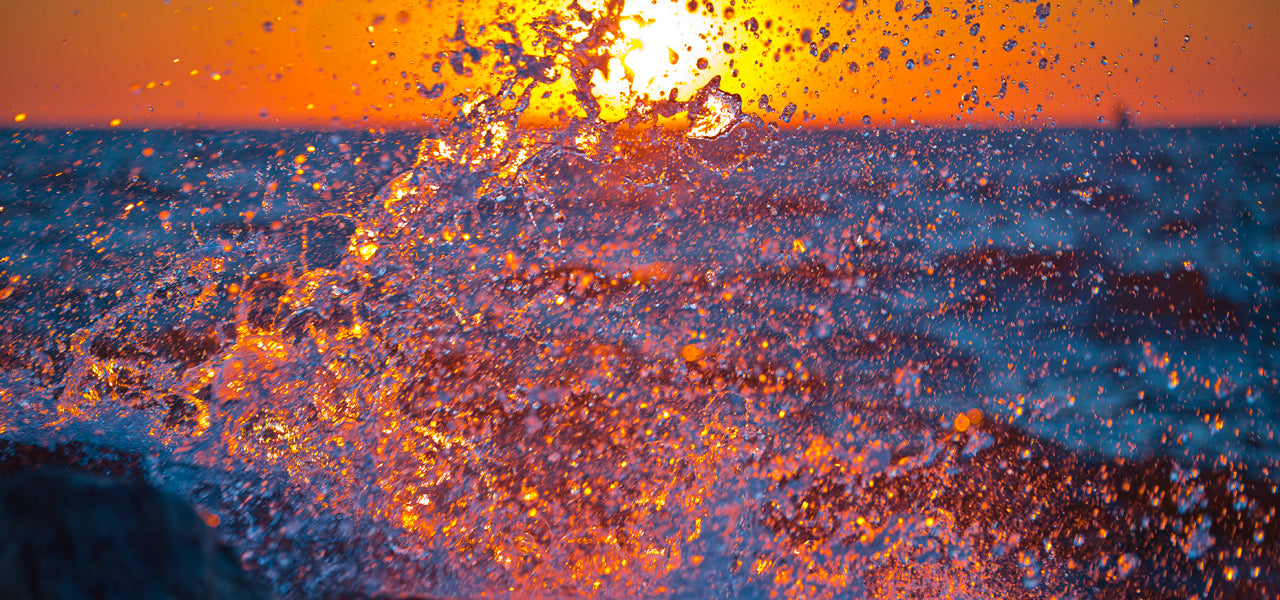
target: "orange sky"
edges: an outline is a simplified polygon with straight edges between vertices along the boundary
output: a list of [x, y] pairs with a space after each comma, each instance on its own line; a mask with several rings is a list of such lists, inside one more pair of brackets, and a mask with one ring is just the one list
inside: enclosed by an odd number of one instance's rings
[[[789, 104], [797, 105], [789, 125], [873, 124], [1094, 125], [1126, 106], [1138, 124], [1280, 123], [1280, 4], [1272, 0], [1113, 0], [1001, 2], [974, 0], [857, 0], [851, 12], [840, 1], [750, 0], [701, 1], [691, 13], [686, 0], [629, 0], [623, 13], [631, 15], [617, 53], [635, 81], [599, 78], [597, 91], [611, 119], [623, 94], [658, 94], [678, 86], [682, 97], [717, 73], [725, 90], [741, 94], [749, 111], [778, 121]], [[409, 125], [454, 114], [453, 97], [497, 88], [492, 41], [509, 41], [510, 35], [484, 23], [512, 21], [532, 53], [530, 20], [564, 3], [532, 0], [513, 5], [493, 1], [277, 0], [190, 3], [179, 0], [117, 0], [110, 2], [46, 0], [11, 5], [0, 27], [0, 118], [16, 126], [119, 126], [248, 126]], [[464, 57], [459, 66], [470, 69], [469, 76], [455, 74], [448, 58], [461, 47], [452, 38], [460, 18], [467, 23], [468, 41], [490, 52], [475, 63]], [[529, 118], [553, 121], [568, 89], [563, 80], [536, 93]], [[599, 7], [603, 0], [583, 0], [583, 6]]]

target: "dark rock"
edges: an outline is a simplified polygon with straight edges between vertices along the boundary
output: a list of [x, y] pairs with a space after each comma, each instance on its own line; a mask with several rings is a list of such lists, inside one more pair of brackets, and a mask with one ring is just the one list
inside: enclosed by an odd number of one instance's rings
[[15, 599], [174, 600], [267, 599], [267, 595], [241, 567], [233, 553], [218, 542], [215, 535], [194, 510], [175, 497], [144, 484], [119, 482], [93, 476], [41, 469], [0, 476], [0, 579], [3, 597]]
[[48, 468], [101, 476], [130, 483], [140, 483], [144, 481], [141, 457], [136, 454], [74, 442], [69, 442], [50, 447], [0, 439], [0, 482], [10, 476], [35, 469]]

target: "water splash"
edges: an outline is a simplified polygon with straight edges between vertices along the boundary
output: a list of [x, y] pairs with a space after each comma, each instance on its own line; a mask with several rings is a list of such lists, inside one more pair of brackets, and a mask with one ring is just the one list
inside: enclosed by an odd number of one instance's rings
[[[148, 475], [199, 503], [282, 596], [320, 596], [338, 591], [528, 597], [1005, 597], [1085, 595], [1145, 576], [1152, 590], [1204, 584], [1193, 561], [1208, 558], [1237, 527], [1270, 527], [1245, 509], [1219, 520], [1213, 498], [1275, 498], [1262, 484], [1244, 486], [1165, 463], [1089, 462], [1013, 429], [1025, 408], [1038, 422], [1059, 423], [1076, 398], [1068, 392], [1034, 397], [978, 393], [974, 352], [922, 322], [945, 315], [980, 315], [992, 301], [995, 276], [1040, 278], [1025, 294], [1075, 301], [1098, 294], [1079, 255], [1028, 258], [994, 250], [921, 259], [945, 219], [913, 212], [920, 194], [993, 196], [986, 171], [959, 175], [965, 160], [952, 157], [928, 174], [927, 145], [859, 141], [804, 146], [742, 112], [742, 101], [712, 80], [688, 97], [632, 97], [622, 117], [609, 119], [596, 91], [607, 86], [627, 16], [617, 1], [594, 13], [580, 8], [539, 18], [537, 40], [525, 47], [514, 31], [501, 48], [473, 46], [459, 25], [460, 53], [498, 51], [509, 78], [498, 92], [461, 99], [458, 120], [418, 141], [406, 169], [350, 193], [344, 210], [301, 210], [303, 223], [324, 235], [280, 236], [248, 227], [231, 236], [205, 228], [188, 247], [134, 268], [102, 313], [60, 324], [5, 373], [5, 433], [107, 441], [116, 448], [154, 454]], [[559, 73], [572, 79], [577, 110], [555, 130], [524, 125], [529, 99]], [[1131, 361], [1159, 380], [1171, 360], [1146, 343]], [[902, 154], [919, 178], [873, 170]], [[833, 166], [814, 156], [835, 147], [853, 159]], [[1259, 566], [1276, 552], [1269, 546], [1246, 559]], [[911, 283], [931, 276], [925, 294]]]

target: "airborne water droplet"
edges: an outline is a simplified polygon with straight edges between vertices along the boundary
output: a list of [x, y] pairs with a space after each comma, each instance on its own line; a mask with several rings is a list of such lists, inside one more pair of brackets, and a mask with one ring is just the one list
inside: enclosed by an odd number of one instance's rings
[[1035, 15], [1039, 23], [1043, 26], [1050, 14], [1051, 6], [1048, 2], [1037, 4], [1035, 11]]
[[798, 107], [795, 103], [788, 103], [779, 118], [785, 123], [789, 123], [791, 119], [795, 113]]

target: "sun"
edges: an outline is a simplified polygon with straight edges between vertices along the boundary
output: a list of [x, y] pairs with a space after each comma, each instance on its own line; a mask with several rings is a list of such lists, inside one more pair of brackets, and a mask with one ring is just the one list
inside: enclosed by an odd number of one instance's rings
[[592, 94], [600, 101], [605, 112], [621, 116], [638, 100], [668, 98], [674, 88], [678, 99], [687, 99], [694, 90], [722, 71], [734, 44], [732, 29], [720, 15], [713, 12], [710, 4], [668, 0], [638, 0], [626, 4], [619, 26], [621, 36], [610, 49], [613, 56], [606, 73], [597, 71], [592, 80]]

